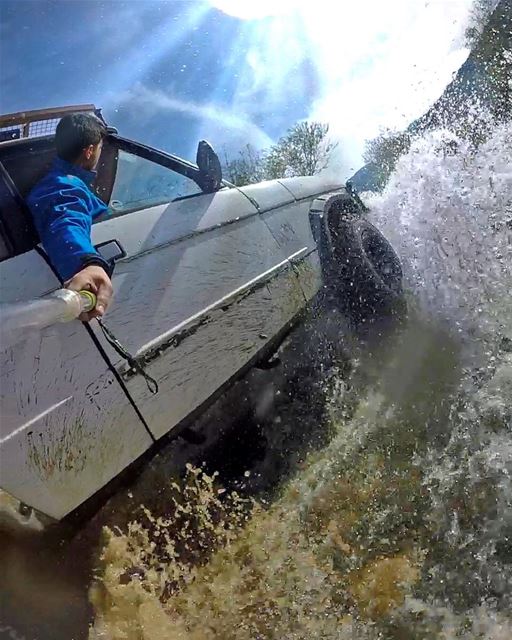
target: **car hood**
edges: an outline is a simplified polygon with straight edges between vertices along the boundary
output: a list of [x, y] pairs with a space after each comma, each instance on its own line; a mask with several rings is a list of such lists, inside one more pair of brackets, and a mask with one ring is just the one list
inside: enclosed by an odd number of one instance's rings
[[344, 184], [343, 180], [338, 176], [329, 172], [328, 174], [321, 174], [313, 176], [303, 176], [280, 179], [279, 183], [289, 191], [293, 195], [295, 199], [302, 199], [317, 195], [342, 188]]
[[318, 196], [318, 195], [343, 188], [343, 183], [339, 178], [335, 177], [332, 175], [323, 175], [287, 178], [262, 182], [248, 185], [239, 188], [240, 191], [257, 203], [260, 211], [270, 210], [293, 202], [297, 200], [305, 199]]

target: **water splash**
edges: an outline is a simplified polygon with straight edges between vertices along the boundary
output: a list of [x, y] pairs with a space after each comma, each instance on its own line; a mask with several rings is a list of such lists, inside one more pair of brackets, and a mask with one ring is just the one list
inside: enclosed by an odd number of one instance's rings
[[[299, 475], [289, 482], [271, 506], [224, 501], [216, 480], [194, 472], [195, 490], [179, 489], [187, 497], [185, 522], [180, 515], [163, 521], [148, 512], [125, 531], [109, 531], [93, 600], [97, 616], [89, 639], [149, 640], [350, 639], [450, 638], [503, 640], [512, 636], [512, 342], [512, 232], [510, 225], [512, 194], [512, 127], [500, 126], [478, 150], [442, 130], [416, 141], [383, 194], [372, 198], [373, 217], [401, 252], [414, 304], [410, 325], [385, 349], [362, 354], [346, 381], [330, 387], [329, 414], [333, 436], [327, 447], [310, 454]], [[355, 385], [365, 389], [356, 405], [347, 412], [346, 392]], [[200, 541], [200, 556], [186, 556]]]
[[422, 314], [444, 320], [451, 329], [470, 339], [498, 339], [504, 336], [512, 339], [512, 298], [510, 294], [512, 278], [512, 128], [509, 123], [493, 129], [486, 142], [475, 149], [471, 143], [446, 130], [438, 130], [415, 140], [409, 153], [402, 157], [383, 195], [368, 197], [374, 219], [401, 254], [409, 287], [414, 293]]

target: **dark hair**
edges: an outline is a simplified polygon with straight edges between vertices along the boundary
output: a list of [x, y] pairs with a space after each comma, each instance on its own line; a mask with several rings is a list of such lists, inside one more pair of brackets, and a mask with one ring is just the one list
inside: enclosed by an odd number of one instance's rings
[[63, 117], [57, 125], [55, 137], [55, 144], [58, 156], [63, 159], [69, 162], [74, 162], [79, 157], [82, 150], [89, 146], [98, 144], [106, 134], [106, 127], [99, 118], [92, 114], [86, 113], [74, 113]]

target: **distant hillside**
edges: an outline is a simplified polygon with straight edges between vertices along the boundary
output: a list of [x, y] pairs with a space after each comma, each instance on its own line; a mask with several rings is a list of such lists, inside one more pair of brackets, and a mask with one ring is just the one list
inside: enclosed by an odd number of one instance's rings
[[408, 129], [412, 134], [441, 126], [456, 126], [468, 119], [469, 110], [473, 104], [478, 104], [487, 109], [497, 121], [512, 117], [512, 0], [501, 0], [474, 46], [468, 58], [458, 71], [454, 79], [447, 87], [442, 95], [424, 115], [410, 125]]
[[447, 127], [464, 136], [484, 135], [483, 131], [484, 125], [474, 119], [475, 104], [479, 113], [488, 112], [494, 120], [500, 121], [512, 118], [512, 0], [500, 0], [481, 33], [474, 36], [474, 43], [470, 54], [453, 79], [440, 97], [425, 114], [410, 124], [406, 131], [388, 136], [384, 135], [369, 143], [368, 151], [365, 157], [367, 163], [350, 180], [357, 191], [379, 191], [385, 186], [398, 157], [409, 148], [411, 137], [441, 126]]

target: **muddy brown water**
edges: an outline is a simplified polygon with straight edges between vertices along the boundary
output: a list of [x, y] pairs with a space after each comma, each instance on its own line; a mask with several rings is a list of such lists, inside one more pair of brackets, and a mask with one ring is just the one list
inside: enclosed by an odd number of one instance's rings
[[[317, 310], [287, 339], [281, 353], [281, 364], [272, 370], [253, 370], [192, 427], [204, 442], [194, 445], [179, 438], [166, 445], [144, 468], [125, 481], [120, 489], [86, 521], [50, 527], [43, 532], [20, 528], [5, 519], [0, 524], [2, 617], [0, 623], [0, 637], [40, 640], [87, 639], [96, 612], [90, 602], [90, 587], [98, 573], [105, 527], [115, 531], [126, 530], [128, 523], [144, 516], [141, 505], [157, 516], [168, 517], [174, 493], [173, 482], [183, 483], [189, 463], [206, 477], [216, 474], [216, 483], [227, 494], [237, 490], [244, 499], [251, 497], [270, 503], [281, 482], [303, 463], [309, 451], [324, 446], [332, 435], [326, 419], [325, 398], [330, 385], [348, 375], [352, 367], [350, 350], [356, 349], [358, 340], [347, 323], [334, 311], [326, 318]], [[228, 518], [229, 508], [223, 517]]]

